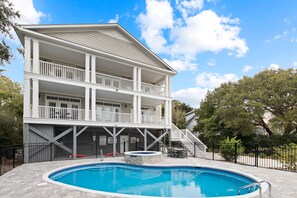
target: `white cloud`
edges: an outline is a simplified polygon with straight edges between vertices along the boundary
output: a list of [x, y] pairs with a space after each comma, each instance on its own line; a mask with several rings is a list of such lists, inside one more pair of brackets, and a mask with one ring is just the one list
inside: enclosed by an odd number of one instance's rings
[[20, 12], [21, 17], [15, 21], [18, 23], [21, 24], [36, 24], [40, 23], [42, 17], [45, 17], [46, 15], [40, 11], [37, 11], [35, 7], [34, 8], [33, 0], [11, 0], [12, 4], [13, 3], [15, 10], [21, 11]]
[[280, 65], [272, 63], [273, 64], [269, 64], [271, 65], [266, 69], [271, 70], [279, 70], [280, 69]]
[[212, 89], [217, 87], [221, 85], [222, 83], [232, 81], [230, 82], [236, 81], [239, 79], [236, 75], [231, 73], [227, 74], [223, 74], [223, 75], [216, 73], [210, 73], [205, 72], [198, 74], [195, 78], [196, 85], [197, 85], [201, 87], [205, 87], [209, 89]]
[[175, 40], [172, 46], [172, 50], [177, 53], [183, 53], [195, 55], [202, 52], [208, 51], [217, 52], [227, 49], [235, 52], [238, 57], [244, 56], [247, 52], [248, 48], [244, 39], [239, 38], [240, 28], [236, 24], [238, 23], [238, 19], [232, 19], [224, 16], [220, 17], [214, 12], [210, 10], [204, 10], [195, 16], [187, 18], [185, 21], [185, 25], [181, 27], [173, 28], [171, 37]]
[[173, 10], [168, 1], [166, 0], [159, 1], [155, 0], [146, 0], [146, 13], [142, 13], [138, 16], [137, 20], [140, 25], [142, 38], [143, 38], [153, 51], [157, 53], [164, 53], [169, 49], [166, 49], [167, 41], [164, 37], [163, 34], [163, 30], [168, 29], [173, 27], [174, 20], [173, 19]]
[[203, 88], [195, 87], [196, 88], [191, 88], [181, 89], [175, 92], [173, 92], [173, 98], [181, 101], [195, 108], [199, 107], [201, 100], [204, 99], [205, 95], [206, 95], [208, 90], [207, 88]]
[[291, 65], [291, 67], [297, 68], [297, 61], [294, 61]]
[[249, 65], [245, 65], [243, 69], [242, 68], [242, 72], [246, 73], [253, 69], [253, 67]]
[[[172, 61], [181, 57], [186, 60], [195, 61], [197, 54], [208, 51], [217, 53], [226, 49], [230, 52], [230, 51], [238, 57], [242, 57], [247, 53], [248, 49], [247, 45], [244, 39], [240, 38], [239, 19], [217, 15], [213, 10], [206, 10], [200, 11], [203, 7], [203, 0], [184, 0], [176, 1], [176, 7], [171, 6], [170, 1], [166, 0], [156, 1], [158, 0], [146, 0], [146, 11], [138, 16], [137, 21], [139, 23], [142, 37], [151, 49], [157, 53], [162, 53], [171, 56]], [[177, 9], [183, 17], [180, 19], [178, 14], [173, 12], [174, 9]]]
[[187, 18], [189, 14], [192, 14], [196, 12], [194, 11], [201, 10], [203, 8], [204, 0], [182, 0], [180, 1], [176, 0], [177, 8], [181, 13], [183, 17], [183, 18]]
[[214, 59], [209, 59], [207, 63], [209, 66], [214, 66], [216, 63]]
[[182, 60], [182, 58], [180, 59], [172, 60], [162, 59], [167, 63], [173, 68], [177, 71], [179, 72], [182, 71], [191, 71], [196, 70], [196, 68], [197, 64], [194, 63], [190, 60]]
[[117, 13], [114, 19], [111, 19], [107, 22], [110, 23], [118, 23], [119, 17], [119, 15]]

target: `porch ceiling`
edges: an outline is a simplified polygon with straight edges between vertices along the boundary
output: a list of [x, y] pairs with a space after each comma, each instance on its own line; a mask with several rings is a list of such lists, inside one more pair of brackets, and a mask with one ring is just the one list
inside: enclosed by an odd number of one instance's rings
[[123, 103], [132, 103], [133, 101], [133, 96], [116, 92], [107, 91], [101, 90], [96, 90], [96, 98], [100, 100], [109, 101], [113, 101]]
[[41, 81], [40, 79], [40, 83], [39, 86], [40, 92], [54, 93], [66, 95], [73, 96], [79, 96], [84, 97], [84, 94], [85, 90], [83, 87], [79, 87], [70, 85], [57, 83], [45, 81]]
[[141, 97], [142, 103], [143, 105], [156, 106], [162, 104], [164, 104], [164, 101], [162, 100], [151, 98], [142, 97], [142, 99]]
[[46, 60], [47, 61], [54, 60], [58, 62], [61, 62], [61, 64], [65, 64], [70, 66], [74, 66], [82, 68], [84, 68], [85, 60], [85, 54], [70, 50], [55, 46], [44, 43], [40, 43], [40, 57]]

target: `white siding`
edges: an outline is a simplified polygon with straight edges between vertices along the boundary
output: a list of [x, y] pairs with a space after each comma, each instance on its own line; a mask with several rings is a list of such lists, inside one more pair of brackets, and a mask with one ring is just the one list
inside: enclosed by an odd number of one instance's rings
[[78, 44], [98, 50], [102, 51], [119, 56], [147, 64], [161, 68], [165, 68], [153, 60], [153, 58], [139, 49], [134, 43], [128, 42], [123, 39], [123, 35], [116, 35], [114, 31], [108, 32], [107, 33], [106, 29], [104, 33], [97, 31], [70, 32], [51, 33], [47, 33], [48, 35], [68, 41], [74, 43]]

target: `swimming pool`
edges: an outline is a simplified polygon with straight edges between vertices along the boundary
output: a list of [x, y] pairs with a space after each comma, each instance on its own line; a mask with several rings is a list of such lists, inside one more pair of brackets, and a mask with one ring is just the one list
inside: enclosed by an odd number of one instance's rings
[[[88, 164], [64, 168], [45, 174], [44, 178], [47, 180], [57, 184], [71, 186], [74, 188], [91, 192], [114, 195], [144, 196], [167, 197], [220, 197], [237, 196], [238, 188], [259, 180], [259, 179], [233, 171], [232, 172], [215, 168], [188, 166], [140, 166], [121, 163], [98, 163], [94, 164]], [[256, 189], [252, 189], [251, 194], [246, 191], [242, 191], [242, 195], [237, 197], [253, 197], [249, 195], [257, 195]]]

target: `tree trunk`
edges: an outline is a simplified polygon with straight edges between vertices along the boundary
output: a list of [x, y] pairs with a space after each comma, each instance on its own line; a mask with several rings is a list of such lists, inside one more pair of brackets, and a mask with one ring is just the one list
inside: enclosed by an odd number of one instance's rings
[[261, 119], [261, 126], [265, 129], [269, 136], [273, 135], [273, 133], [266, 123], [265, 123], [263, 119]]

